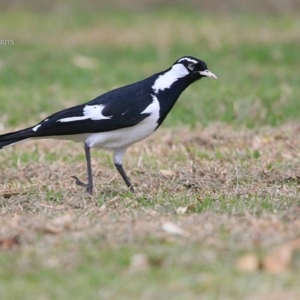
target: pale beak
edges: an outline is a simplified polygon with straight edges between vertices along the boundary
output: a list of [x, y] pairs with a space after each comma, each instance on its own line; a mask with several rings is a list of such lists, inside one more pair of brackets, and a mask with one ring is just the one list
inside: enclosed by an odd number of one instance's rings
[[217, 79], [219, 78], [213, 73], [208, 70], [206, 70], [198, 72], [203, 76], [212, 78]]

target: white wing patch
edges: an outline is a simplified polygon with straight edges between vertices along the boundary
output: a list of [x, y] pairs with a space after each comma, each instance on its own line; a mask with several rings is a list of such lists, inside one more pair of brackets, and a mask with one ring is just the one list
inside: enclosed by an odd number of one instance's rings
[[34, 127], [31, 129], [36, 132], [45, 121], [46, 123], [49, 119], [48, 118], [44, 120]]
[[148, 105], [142, 113], [149, 113], [150, 115], [142, 121], [134, 126], [111, 131], [107, 132], [94, 133], [90, 134], [86, 140], [87, 145], [90, 147], [95, 147], [105, 149], [115, 149], [126, 148], [132, 144], [139, 141], [144, 139], [153, 133], [157, 127], [160, 114], [160, 105], [158, 100], [156, 96], [152, 95], [153, 100], [151, 104]]
[[61, 119], [60, 119], [56, 122], [69, 122], [85, 120], [89, 119], [94, 120], [100, 120], [107, 119], [111, 119], [112, 116], [108, 116], [108, 117], [103, 115], [102, 112], [105, 106], [103, 105], [86, 105], [83, 110], [83, 116], [79, 116], [69, 117]]
[[144, 111], [141, 112], [141, 114], [148, 113], [152, 114], [156, 116], [158, 121], [160, 108], [159, 102], [156, 96], [152, 95], [151, 95], [153, 100], [151, 104], [146, 107]]
[[41, 125], [42, 124], [40, 124], [36, 125], [36, 126], [31, 129], [36, 132]]
[[181, 64], [174, 64], [171, 69], [157, 78], [152, 87], [152, 88], [156, 94], [160, 89], [162, 91], [166, 89], [171, 87], [173, 83], [177, 81], [180, 78], [184, 77], [189, 74], [188, 70]]
[[180, 59], [179, 58], [178, 62], [185, 61], [183, 60], [188, 61], [196, 64], [199, 63], [195, 60], [188, 57], [184, 57]]

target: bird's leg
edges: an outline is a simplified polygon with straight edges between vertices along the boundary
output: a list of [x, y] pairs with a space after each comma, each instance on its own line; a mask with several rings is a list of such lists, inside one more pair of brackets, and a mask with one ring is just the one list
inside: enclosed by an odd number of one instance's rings
[[123, 168], [122, 164], [119, 164], [115, 163], [115, 166], [118, 171], [122, 177], [126, 184], [132, 193], [133, 191], [134, 193], [134, 189], [128, 177]]
[[85, 187], [88, 193], [92, 195], [93, 185], [93, 181], [91, 164], [90, 147], [85, 143], [84, 147], [85, 151], [86, 160], [87, 166], [88, 182], [87, 184], [78, 179], [78, 177], [74, 176], [71, 177], [75, 179], [75, 183], [80, 186]]
[[119, 148], [114, 151], [114, 163], [116, 168], [122, 177], [129, 189], [133, 192], [134, 192], [134, 189], [128, 177], [123, 168], [122, 163], [122, 158], [126, 151], [126, 148]]

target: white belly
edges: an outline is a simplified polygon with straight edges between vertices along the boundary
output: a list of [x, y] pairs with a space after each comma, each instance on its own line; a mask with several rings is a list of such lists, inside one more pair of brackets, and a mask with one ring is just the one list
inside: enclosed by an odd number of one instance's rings
[[94, 133], [90, 134], [86, 141], [90, 147], [94, 147], [106, 149], [115, 149], [120, 148], [127, 147], [132, 144], [146, 138], [153, 133], [157, 126], [157, 124], [150, 116], [138, 124], [134, 126], [130, 127], [107, 132], [98, 133]]
[[125, 148], [134, 143], [146, 138], [154, 132], [158, 124], [159, 114], [160, 107], [159, 102], [155, 96], [153, 96], [153, 102], [140, 114], [146, 113], [150, 113], [150, 115], [138, 124], [134, 126], [111, 131], [98, 133], [94, 133], [90, 134], [86, 140], [87, 146], [108, 149], [112, 149]]
[[75, 135], [60, 136], [56, 136], [48, 137], [49, 138], [65, 140], [72, 140], [76, 142], [81, 142], [86, 143], [90, 147], [94, 147], [104, 149], [113, 150], [121, 148], [126, 148], [132, 144], [146, 138], [154, 132], [158, 124], [159, 114], [160, 107], [159, 102], [155, 96], [153, 96], [153, 102], [140, 114], [146, 113], [150, 113], [150, 115], [138, 124], [134, 126], [111, 131], [96, 133], [86, 133]]

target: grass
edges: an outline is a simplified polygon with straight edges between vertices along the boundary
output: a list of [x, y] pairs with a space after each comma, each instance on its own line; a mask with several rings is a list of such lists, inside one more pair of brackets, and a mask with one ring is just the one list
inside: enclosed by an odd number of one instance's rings
[[[166, 126], [172, 126], [181, 122], [193, 124], [200, 122], [207, 125], [213, 120], [254, 127], [267, 124], [278, 125], [290, 119], [296, 119], [299, 108], [299, 89], [294, 75], [297, 71], [299, 47], [298, 34], [298, 22], [296, 18], [285, 16], [281, 18], [269, 16], [260, 20], [253, 16], [237, 16], [234, 20], [229, 16], [223, 16], [218, 23], [209, 16], [189, 12], [184, 13], [173, 10], [148, 14], [144, 17], [138, 14], [126, 13], [105, 14], [100, 12], [82, 12], [79, 16], [71, 14], [70, 18], [51, 13], [38, 14], [31, 12], [1, 13], [5, 24], [0, 31], [1, 37], [12, 39], [16, 43], [12, 46], [2, 46], [1, 91], [0, 95], [3, 100], [3, 117], [6, 123], [15, 126], [19, 124], [20, 113], [24, 122], [29, 123], [29, 119], [23, 116], [36, 116], [36, 123], [41, 112], [47, 113], [88, 100], [109, 89], [135, 81], [167, 67], [180, 56], [190, 54], [204, 59], [211, 70], [219, 75], [221, 80], [217, 82], [206, 80], [191, 87], [184, 95], [166, 122]], [[18, 106], [13, 107], [8, 103], [18, 99]], [[16, 78], [23, 78], [16, 85]]]
[[[102, 151], [92, 151], [96, 194], [90, 198], [69, 178], [73, 174], [85, 179], [86, 173], [82, 146], [66, 142], [41, 141], [29, 142], [1, 151], [0, 164], [1, 193], [0, 204], [0, 299], [7, 299], [209, 299], [299, 299], [299, 250], [295, 249], [281, 271], [276, 273], [264, 266], [265, 258], [272, 257], [273, 251], [299, 238], [299, 123], [298, 119], [300, 90], [296, 75], [299, 69], [299, 16], [288, 15], [220, 14], [202, 13], [175, 9], [153, 10], [142, 14], [128, 11], [95, 11], [66, 5], [64, 9], [56, 11], [12, 10], [1, 13], [0, 39], [11, 39], [15, 44], [1, 47], [0, 72], [1, 133], [33, 124], [57, 110], [89, 100], [101, 93], [150, 75], [167, 67], [180, 56], [191, 54], [206, 60], [210, 70], [219, 75], [220, 81], [203, 79], [186, 90], [158, 132], [147, 140], [132, 147], [125, 159], [125, 166], [138, 191], [134, 195], [129, 192], [113, 167], [110, 154]], [[248, 253], [253, 254], [259, 262], [259, 266], [246, 271], [236, 263]], [[170, 221], [179, 233], [164, 229]]]

